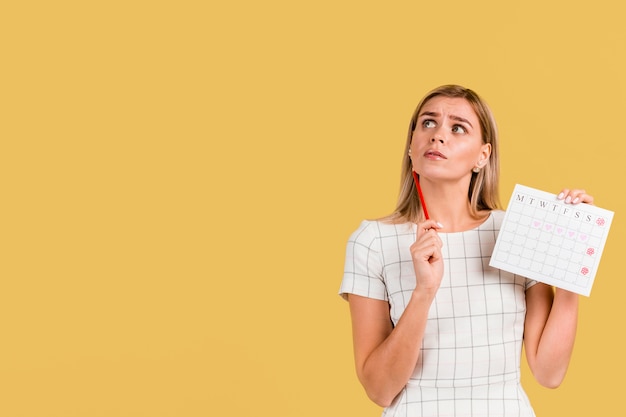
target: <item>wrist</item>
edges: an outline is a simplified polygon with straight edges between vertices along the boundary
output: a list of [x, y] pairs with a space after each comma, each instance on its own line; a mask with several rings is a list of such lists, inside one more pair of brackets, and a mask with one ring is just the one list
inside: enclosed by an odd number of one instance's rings
[[421, 304], [427, 303], [428, 304], [432, 303], [436, 295], [438, 288], [433, 288], [431, 287], [425, 288], [419, 285], [413, 290], [411, 298], [420, 303]]

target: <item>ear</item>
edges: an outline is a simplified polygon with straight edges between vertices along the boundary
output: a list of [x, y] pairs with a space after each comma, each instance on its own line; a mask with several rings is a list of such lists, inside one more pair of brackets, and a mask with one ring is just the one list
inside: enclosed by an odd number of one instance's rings
[[481, 146], [481, 148], [478, 159], [477, 164], [481, 168], [485, 166], [487, 163], [491, 154], [491, 145], [490, 143], [486, 143]]

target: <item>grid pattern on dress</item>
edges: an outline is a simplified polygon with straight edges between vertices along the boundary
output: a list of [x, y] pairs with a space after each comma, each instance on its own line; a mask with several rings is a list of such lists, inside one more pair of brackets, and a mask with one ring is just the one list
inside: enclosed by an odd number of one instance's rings
[[517, 184], [514, 188], [490, 264], [495, 267], [532, 278], [589, 297], [612, 220], [613, 212], [598, 207], [585, 204], [571, 205], [557, 199], [556, 195]]
[[[489, 261], [504, 213], [495, 210], [484, 224], [473, 230], [457, 233], [440, 233], [443, 242], [444, 274], [440, 288], [430, 310], [418, 364], [407, 386], [386, 411], [385, 416], [504, 415], [501, 411], [506, 407], [508, 415], [534, 415], [519, 382], [519, 371], [525, 312], [525, 290], [535, 282], [489, 266]], [[343, 296], [350, 293], [387, 301], [390, 305], [390, 314], [394, 325], [398, 322], [415, 287], [415, 276], [409, 247], [415, 241], [416, 224], [393, 225], [374, 221], [364, 221], [350, 238], [347, 247], [345, 269], [340, 291]]]
[[[402, 392], [394, 405], [384, 410], [383, 417], [417, 416], [456, 417], [491, 416], [515, 416], [520, 417], [535, 416], [528, 398], [519, 384], [513, 383], [506, 383], [454, 388], [435, 388], [416, 385], [408, 385]], [[419, 401], [405, 401], [408, 396], [419, 398]]]

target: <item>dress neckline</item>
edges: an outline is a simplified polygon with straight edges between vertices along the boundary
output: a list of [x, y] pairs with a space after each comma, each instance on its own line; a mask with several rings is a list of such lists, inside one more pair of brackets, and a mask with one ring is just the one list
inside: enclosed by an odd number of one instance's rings
[[[477, 231], [481, 229], [482, 227], [486, 225], [493, 216], [493, 214], [494, 210], [491, 210], [487, 216], [486, 215], [485, 220], [473, 228], [461, 231], [453, 232], [443, 232], [445, 231], [438, 232], [439, 234], [446, 235], [462, 234], [463, 233]], [[417, 226], [418, 225], [414, 223], [413, 225], [413, 229], [416, 230]]]

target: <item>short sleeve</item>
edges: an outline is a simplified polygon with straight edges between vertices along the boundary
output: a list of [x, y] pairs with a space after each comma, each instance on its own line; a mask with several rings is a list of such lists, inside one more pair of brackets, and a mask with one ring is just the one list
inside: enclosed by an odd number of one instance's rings
[[525, 290], [527, 290], [531, 287], [538, 283], [538, 281], [530, 279], [527, 278], [525, 284]]
[[385, 283], [383, 277], [383, 264], [381, 260], [380, 245], [380, 239], [376, 222], [368, 221], [363, 221], [359, 227], [350, 237], [347, 244], [343, 279], [340, 287], [339, 294], [345, 299], [347, 299], [347, 294], [353, 294], [370, 298], [387, 301], [388, 299]]

